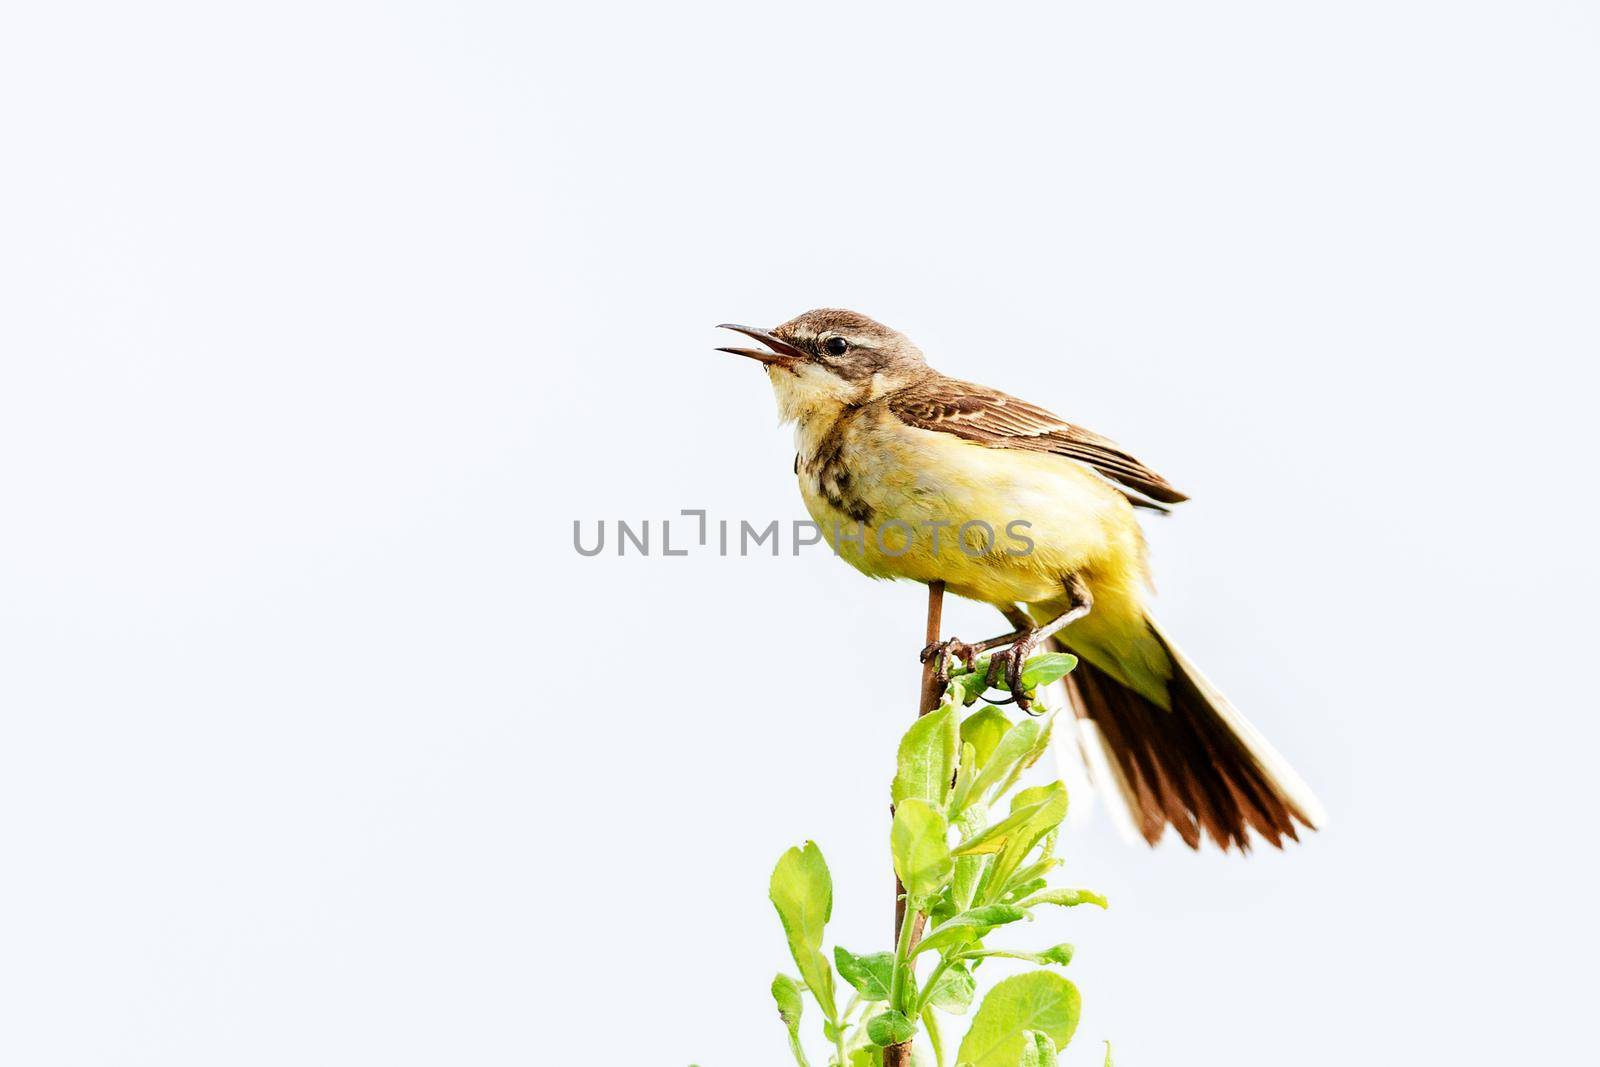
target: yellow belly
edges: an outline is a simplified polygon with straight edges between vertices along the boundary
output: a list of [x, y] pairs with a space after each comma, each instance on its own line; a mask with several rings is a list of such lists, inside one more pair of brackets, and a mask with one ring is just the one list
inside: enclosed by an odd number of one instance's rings
[[987, 448], [950, 435], [886, 421], [856, 427], [845, 435], [842, 456], [852, 492], [872, 511], [868, 523], [858, 523], [832, 504], [804, 470], [799, 481], [807, 509], [822, 529], [823, 536], [841, 557], [871, 577], [943, 581], [957, 595], [996, 604], [1035, 603], [1060, 598], [1064, 576], [1076, 574], [1088, 581], [1097, 601], [1136, 600], [1144, 581], [1144, 545], [1138, 523], [1126, 498], [1098, 477], [1072, 461], [1046, 453]]

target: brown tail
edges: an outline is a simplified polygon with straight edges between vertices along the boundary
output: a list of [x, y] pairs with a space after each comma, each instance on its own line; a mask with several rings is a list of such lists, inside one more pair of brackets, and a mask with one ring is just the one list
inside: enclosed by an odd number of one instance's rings
[[1079, 666], [1064, 679], [1076, 715], [1093, 723], [1108, 753], [1114, 784], [1132, 810], [1141, 835], [1153, 846], [1169, 823], [1190, 848], [1198, 848], [1203, 832], [1224, 849], [1250, 850], [1249, 828], [1280, 849], [1284, 838], [1298, 840], [1296, 821], [1313, 830], [1323, 817], [1315, 799], [1285, 763], [1213, 686], [1151, 625], [1151, 630], [1168, 652], [1174, 667], [1168, 687], [1170, 710], [1161, 707], [1080, 656]]

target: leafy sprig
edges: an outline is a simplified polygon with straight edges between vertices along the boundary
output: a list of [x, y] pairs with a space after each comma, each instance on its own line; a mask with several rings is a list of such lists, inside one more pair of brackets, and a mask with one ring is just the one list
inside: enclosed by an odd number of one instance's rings
[[[891, 792], [894, 814], [889, 836], [894, 869], [905, 890], [904, 916], [893, 950], [859, 955], [835, 944], [830, 958], [822, 946], [832, 907], [832, 880], [819, 848], [811, 841], [787, 851], [774, 869], [770, 889], [800, 978], [777, 975], [771, 988], [796, 1063], [809, 1067], [800, 1036], [803, 992], [818, 1004], [832, 1067], [881, 1067], [884, 1049], [913, 1039], [918, 1061], [950, 1067], [939, 1017], [968, 1015], [976, 996], [980, 968], [990, 959], [1020, 960], [1040, 968], [998, 981], [981, 1001], [954, 1055], [957, 1067], [1048, 1067], [1077, 1027], [1081, 999], [1073, 983], [1053, 969], [1070, 964], [1073, 948], [1065, 943], [1034, 950], [989, 947], [985, 939], [1001, 928], [1029, 921], [1039, 906], [1107, 905], [1104, 898], [1091, 890], [1051, 887], [1047, 878], [1060, 864], [1054, 850], [1069, 803], [1063, 782], [1018, 789], [1021, 776], [1048, 749], [1054, 712], [1013, 722], [994, 704], [964, 712], [984, 697], [986, 660], [953, 675], [941, 706], [912, 724], [900, 741]], [[1022, 677], [1030, 692], [1067, 674], [1077, 663], [1069, 654], [1047, 654], [1028, 659]], [[836, 976], [852, 993], [844, 1009], [837, 1006]]]

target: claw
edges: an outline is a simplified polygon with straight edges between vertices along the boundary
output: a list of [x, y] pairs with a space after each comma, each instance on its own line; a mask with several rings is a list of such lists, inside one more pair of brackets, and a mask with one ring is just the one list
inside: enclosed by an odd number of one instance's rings
[[919, 661], [925, 663], [935, 656], [956, 658], [971, 666], [976, 649], [957, 638], [953, 637], [944, 641], [930, 643], [922, 649], [919, 655]]
[[[1011, 696], [1007, 703], [1014, 702], [1020, 710], [1028, 711], [1031, 706], [1031, 700], [1021, 682], [1022, 671], [1024, 663], [1033, 650], [1034, 641], [1024, 637], [1003, 650], [995, 653], [990, 658], [985, 683], [997, 687], [1002, 679]], [[999, 680], [995, 677], [996, 667], [1004, 667]]]
[[923, 648], [919, 656], [919, 662], [926, 663], [936, 658], [937, 665], [936, 675], [940, 691], [948, 683], [952, 659], [958, 659], [970, 667], [976, 654], [976, 649], [957, 638], [953, 637], [944, 641], [931, 643]]
[[970, 668], [975, 667], [977, 655], [1008, 642], [1008, 646], [992, 654], [984, 664], [984, 689], [1005, 687], [1012, 695], [1005, 700], [988, 702], [995, 704], [1015, 704], [1025, 712], [1031, 708], [1032, 702], [1021, 682], [1023, 664], [1042, 640], [1039, 629], [1023, 630], [971, 645], [954, 638], [928, 644], [920, 651], [919, 660], [925, 664], [937, 657], [937, 680], [941, 689], [949, 682], [951, 659], [959, 659]]

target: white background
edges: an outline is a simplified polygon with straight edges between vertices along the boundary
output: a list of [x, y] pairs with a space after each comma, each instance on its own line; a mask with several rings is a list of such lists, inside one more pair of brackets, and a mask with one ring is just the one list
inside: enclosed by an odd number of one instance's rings
[[[1595, 714], [1591, 637], [1600, 66], [1593, 4], [1383, 2], [832, 6], [535, 4], [9, 5], [0, 29], [0, 1052], [6, 1064], [783, 1064], [786, 1051], [765, 987], [785, 955], [764, 884], [781, 849], [813, 836], [835, 868], [837, 939], [860, 952], [887, 945], [886, 785], [891, 749], [914, 704], [922, 590], [870, 583], [831, 558], [579, 558], [572, 520], [661, 518], [693, 506], [733, 520], [801, 517], [788, 440], [756, 367], [712, 352], [721, 320], [771, 325], [813, 305], [849, 305], [910, 333], [940, 369], [1015, 391], [1119, 440], [1195, 496], [1176, 516], [1149, 523], [1165, 624], [1319, 789], [1335, 822], [1288, 853], [1235, 856], [1125, 846], [1099, 810], [1070, 837], [1068, 880], [1107, 891], [1112, 911], [1045, 916], [1015, 943], [1076, 942], [1086, 1012], [1069, 1063], [1094, 1064], [1107, 1037], [1124, 1065], [1570, 1062], [1590, 1040]], [[987, 609], [957, 607], [951, 626], [972, 639], [995, 628]]]

